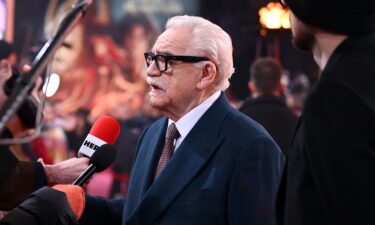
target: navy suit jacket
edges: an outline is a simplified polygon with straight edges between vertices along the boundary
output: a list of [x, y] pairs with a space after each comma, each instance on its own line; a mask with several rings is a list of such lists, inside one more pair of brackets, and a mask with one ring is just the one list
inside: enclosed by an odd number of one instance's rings
[[161, 154], [168, 120], [164, 117], [154, 123], [145, 131], [140, 139], [131, 175], [127, 200], [107, 200], [98, 198], [88, 197], [85, 212], [79, 224], [111, 224], [144, 225], [158, 224], [163, 225], [224, 225], [228, 224], [239, 225], [245, 224], [264, 225], [270, 225], [275, 224], [274, 204], [284, 161], [282, 153], [275, 143], [263, 128], [255, 122], [232, 108], [223, 95], [218, 99], [199, 120], [178, 148], [166, 167], [154, 182], [155, 169]]

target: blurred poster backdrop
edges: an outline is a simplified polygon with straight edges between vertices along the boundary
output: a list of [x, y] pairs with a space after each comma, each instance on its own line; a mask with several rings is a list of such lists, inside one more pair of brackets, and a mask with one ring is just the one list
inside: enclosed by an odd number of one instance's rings
[[199, 15], [199, 7], [198, 0], [124, 0], [109, 0], [112, 8], [112, 17], [115, 22], [121, 19], [124, 13], [135, 12], [143, 12], [150, 15], [154, 16], [160, 25], [164, 25], [167, 17], [179, 14]]
[[[124, 120], [140, 114], [145, 103], [145, 96], [147, 89], [145, 81], [145, 65], [143, 53], [151, 49], [153, 42], [163, 27], [168, 17], [179, 14], [198, 14], [197, 1], [167, 0], [95, 0], [87, 12], [84, 18], [67, 37], [62, 47], [58, 49], [50, 65], [49, 71], [59, 76], [60, 83], [57, 92], [48, 98], [58, 113], [67, 115], [81, 111], [86, 112], [90, 121], [94, 120], [101, 114], [109, 114]], [[74, 1], [69, 1], [50, 0], [46, 10], [43, 36], [47, 38], [54, 34], [58, 25], [69, 10]]]

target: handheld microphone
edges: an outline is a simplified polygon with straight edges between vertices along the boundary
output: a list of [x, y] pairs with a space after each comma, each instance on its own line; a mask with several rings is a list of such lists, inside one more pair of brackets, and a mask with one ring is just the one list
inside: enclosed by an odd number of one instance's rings
[[104, 144], [96, 149], [92, 155], [90, 159], [90, 166], [71, 184], [81, 186], [96, 172], [100, 172], [104, 170], [111, 165], [116, 157], [116, 151], [114, 147], [112, 145], [108, 144]]
[[114, 144], [120, 132], [120, 125], [116, 119], [110, 116], [102, 115], [95, 121], [89, 133], [85, 139], [78, 152], [79, 155], [82, 155], [87, 157], [91, 157], [95, 151], [97, 149], [104, 144]]

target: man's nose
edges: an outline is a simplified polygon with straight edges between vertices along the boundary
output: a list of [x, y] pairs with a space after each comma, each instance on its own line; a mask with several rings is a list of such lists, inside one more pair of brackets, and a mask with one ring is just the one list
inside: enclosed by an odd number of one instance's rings
[[161, 73], [157, 67], [156, 64], [155, 60], [153, 60], [150, 65], [147, 69], [147, 76], [161, 76]]

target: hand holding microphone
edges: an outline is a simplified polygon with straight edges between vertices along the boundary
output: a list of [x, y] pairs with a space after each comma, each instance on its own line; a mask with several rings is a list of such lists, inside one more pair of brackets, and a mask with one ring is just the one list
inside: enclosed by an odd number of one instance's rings
[[48, 185], [61, 184], [71, 184], [89, 165], [89, 159], [85, 157], [80, 158], [75, 157], [52, 165], [46, 165], [44, 164], [42, 159], [37, 160], [43, 165], [47, 180]]
[[[74, 158], [52, 165], [44, 165], [42, 160], [41, 162], [45, 169], [49, 184], [54, 183], [69, 183], [76, 178], [72, 185], [57, 185], [53, 186], [53, 189], [64, 193], [69, 206], [77, 219], [79, 219], [83, 212], [85, 205], [85, 199], [84, 192], [81, 186], [85, 184], [95, 172], [100, 172], [102, 171], [112, 164], [116, 156], [116, 150], [112, 145], [116, 140], [119, 134], [120, 128], [119, 124], [114, 118], [107, 116], [101, 116], [94, 124], [89, 134], [82, 145], [80, 153], [86, 156], [90, 156], [90, 159], [86, 157]], [[41, 191], [44, 193], [39, 193], [42, 198], [56, 194], [46, 187]], [[63, 200], [58, 203], [63, 205]], [[28, 200], [23, 203], [28, 205]]]
[[[2, 220], [0, 222], [2, 224], [31, 224], [34, 219], [36, 224], [43, 220], [42, 224], [54, 224], [57, 216], [59, 221], [60, 220], [70, 224], [73, 217], [69, 215], [74, 214], [75, 219], [79, 219], [82, 214], [85, 207], [85, 197], [84, 192], [81, 186], [96, 172], [102, 171], [112, 164], [116, 156], [116, 151], [112, 145], [108, 144], [103, 144], [94, 151], [90, 159], [85, 157], [79, 158], [75, 158], [65, 161], [65, 165], [82, 161], [84, 166], [88, 168], [73, 182], [73, 185], [56, 185], [51, 188], [47, 187], [44, 187], [31, 194], [20, 206], [16, 208]], [[86, 166], [87, 161], [89, 161], [90, 167]], [[25, 209], [27, 210], [25, 214]]]
[[69, 205], [77, 219], [79, 219], [83, 212], [85, 205], [85, 196], [82, 187], [95, 172], [100, 172], [104, 170], [112, 164], [116, 156], [116, 150], [112, 145], [108, 144], [104, 144], [97, 149], [93, 154], [90, 160], [90, 166], [74, 181], [72, 185], [54, 185], [53, 189], [64, 192], [68, 201]]
[[[86, 157], [74, 158], [69, 159], [58, 163], [53, 165], [45, 165], [42, 160], [38, 161], [42, 163], [46, 174], [47, 180], [48, 185], [59, 184], [70, 184], [84, 171], [88, 168], [90, 159], [87, 157], [91, 157], [97, 149], [101, 146], [105, 144], [114, 144], [119, 134], [120, 130], [120, 126], [116, 119], [112, 117], [104, 115], [98, 118], [93, 125], [90, 131], [79, 150], [79, 155], [87, 156]], [[105, 151], [104, 153], [99, 153], [105, 155]]]

